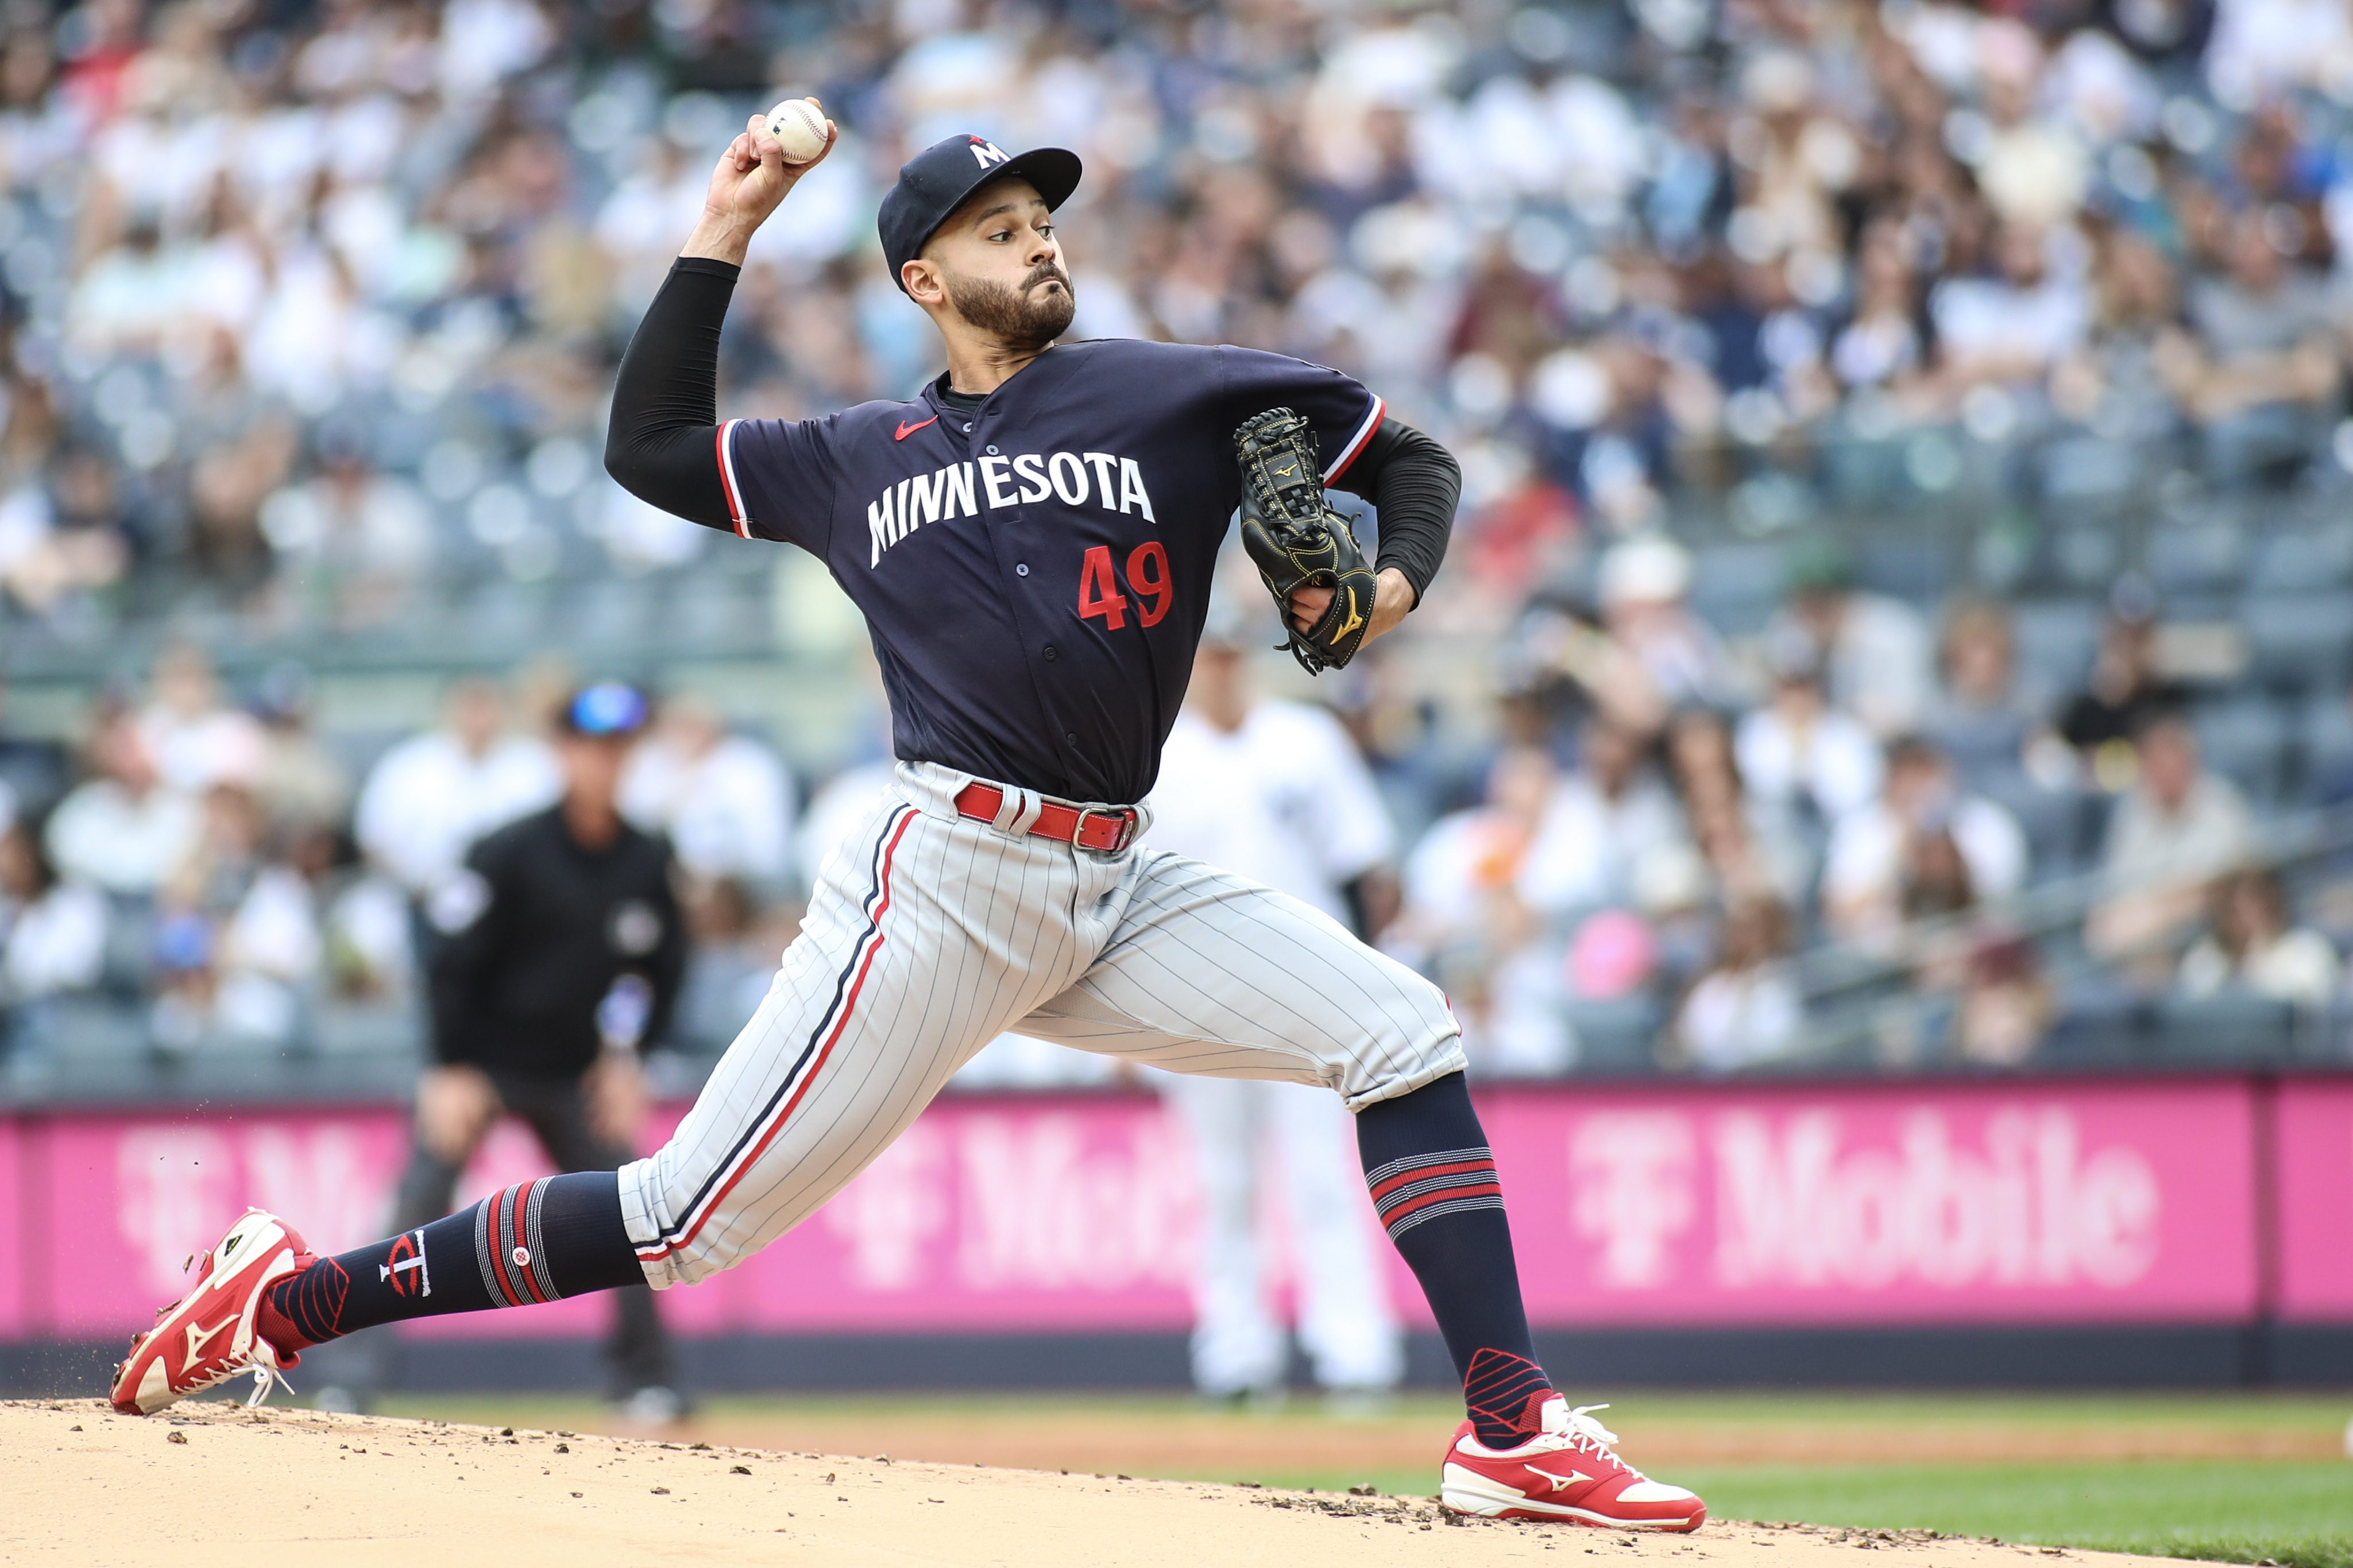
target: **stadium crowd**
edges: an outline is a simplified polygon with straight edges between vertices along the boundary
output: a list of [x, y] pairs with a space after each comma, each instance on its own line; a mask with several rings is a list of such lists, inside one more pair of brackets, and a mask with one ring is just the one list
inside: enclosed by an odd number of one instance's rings
[[[1061, 218], [1077, 279], [1077, 333], [1248, 342], [1345, 368], [1462, 457], [1467, 489], [1449, 570], [1408, 629], [1324, 689], [1367, 752], [1409, 846], [1383, 942], [1447, 984], [1486, 1071], [1722, 1069], [1822, 1053], [1824, 1018], [1863, 1019], [1847, 1059], [1894, 1066], [2107, 1059], [2185, 1037], [2253, 1040], [2234, 998], [2335, 1025], [2353, 914], [2323, 855], [2283, 856], [2281, 825], [2353, 798], [2353, 554], [2342, 388], [2352, 341], [2353, 14], [2305, 1], [1633, 0], [1632, 5], [1129, 4], [182, 0], [0, 4], [0, 588], [7, 647], [115, 679], [74, 736], [0, 741], [12, 826], [0, 841], [0, 978], [27, 1054], [45, 997], [135, 996], [156, 1051], [301, 1038], [322, 998], [397, 997], [411, 983], [409, 930], [471, 836], [549, 795], [540, 689], [459, 682], [443, 724], [378, 756], [314, 731], [303, 661], [411, 623], [461, 584], [626, 582], [689, 571], [731, 545], [628, 499], [597, 466], [609, 373], [742, 116], [788, 91], [819, 94], [845, 138], [755, 244], [723, 348], [723, 413], [791, 417], [908, 391], [934, 371], [923, 329], [875, 263], [873, 206], [906, 153], [954, 131], [1078, 150], [1090, 174]], [[718, 1044], [792, 922], [799, 747], [680, 695], [635, 766], [632, 809], [678, 841], [704, 957], [681, 1030]], [[875, 774], [866, 768], [812, 801], [799, 854]], [[1466, 654], [1479, 679], [1440, 694], [1419, 667]], [[625, 654], [660, 687], [661, 637]], [[1965, 546], [1922, 555], [1907, 519]], [[126, 686], [122, 647], [164, 649]]]

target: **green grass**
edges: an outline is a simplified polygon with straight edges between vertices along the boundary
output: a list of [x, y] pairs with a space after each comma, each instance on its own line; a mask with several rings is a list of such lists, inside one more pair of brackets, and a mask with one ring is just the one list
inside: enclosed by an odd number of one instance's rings
[[[2107, 1465], [1831, 1467], [1677, 1468], [1669, 1479], [1701, 1492], [1715, 1517], [1874, 1528], [1917, 1528], [2002, 1541], [2245, 1563], [2275, 1563], [2288, 1568], [2353, 1568], [2353, 1462], [2140, 1462]], [[1433, 1483], [1426, 1469], [1356, 1475], [1304, 1470], [1259, 1476], [1267, 1485], [1334, 1490], [1368, 1480], [1385, 1493], [1426, 1495]], [[1176, 1479], [1231, 1480], [1233, 1477], [1201, 1475]]]
[[[2353, 1568], [2353, 1459], [2304, 1458], [2042, 1462], [1659, 1465], [1662, 1476], [1701, 1490], [1715, 1517], [1872, 1528], [1922, 1528], [2010, 1542], [2306, 1568]], [[1629, 1458], [1644, 1463], [1638, 1433], [1649, 1422], [1755, 1437], [1898, 1430], [2112, 1439], [2189, 1428], [2222, 1437], [2221, 1448], [2293, 1435], [2303, 1455], [2334, 1452], [2353, 1402], [2342, 1394], [1812, 1394], [1624, 1393], [1608, 1417], [1630, 1435]], [[1294, 1402], [1276, 1414], [1212, 1414], [1169, 1395], [882, 1396], [713, 1400], [712, 1415], [789, 1407], [808, 1415], [936, 1411], [946, 1417], [1058, 1412], [1067, 1420], [1152, 1418], [1155, 1410], [1194, 1422], [1271, 1423], [1295, 1431], [1306, 1454], [1327, 1420], [1312, 1402]], [[1229, 1463], [1223, 1468], [1166, 1470], [1167, 1478], [1335, 1489], [1369, 1481], [1387, 1493], [1426, 1497], [1436, 1481], [1430, 1468], [1252, 1470]], [[386, 1414], [567, 1426], [581, 1402], [470, 1396], [393, 1401]], [[1386, 1418], [1418, 1432], [1452, 1418], [1449, 1401], [1413, 1396]]]
[[2268, 1559], [2297, 1568], [2353, 1568], [2353, 1464], [2341, 1461], [2140, 1461], [2095, 1465], [1744, 1468], [1682, 1472], [1674, 1479], [1701, 1491], [1719, 1516], [1884, 1528], [1913, 1527], [2026, 1542], [2252, 1563]]

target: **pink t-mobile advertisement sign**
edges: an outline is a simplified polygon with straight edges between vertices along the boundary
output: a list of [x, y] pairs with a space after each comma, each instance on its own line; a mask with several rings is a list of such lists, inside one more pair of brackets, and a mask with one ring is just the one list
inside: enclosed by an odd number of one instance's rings
[[2251, 1092], [2239, 1082], [2160, 1084], [1711, 1087], [1665, 1091], [1527, 1090], [1490, 1103], [1485, 1116], [1505, 1184], [1532, 1318], [1558, 1324], [1767, 1323], [2227, 1319], [2253, 1310], [2256, 1280]]
[[2279, 1307], [2283, 1318], [2353, 1321], [2353, 1080], [2290, 1080], [2278, 1090], [2274, 1141], [2278, 1173]]
[[[1124, 1096], [955, 1100], [937, 1104], [819, 1214], [765, 1252], [695, 1288], [666, 1292], [665, 1310], [680, 1332], [1181, 1327], [1188, 1322], [1197, 1192], [1187, 1145], [1155, 1099]], [[49, 1274], [37, 1295], [0, 1288], [0, 1335], [96, 1337], [145, 1325], [156, 1306], [185, 1289], [185, 1263], [251, 1204], [284, 1215], [317, 1251], [345, 1249], [385, 1233], [406, 1144], [402, 1117], [389, 1110], [56, 1116], [14, 1158], [15, 1127], [0, 1120], [0, 1156], [12, 1185], [37, 1163], [52, 1235], [75, 1237], [76, 1267]], [[601, 1303], [578, 1300], [525, 1311], [464, 1315], [417, 1324], [417, 1332], [476, 1335], [598, 1332], [607, 1320]], [[501, 1122], [459, 1183], [459, 1204], [548, 1168], [525, 1128]], [[0, 1256], [18, 1257], [22, 1205], [0, 1206]], [[655, 1117], [649, 1137], [664, 1138], [683, 1108], [671, 1107]]]
[[10, 1260], [0, 1271], [0, 1342], [29, 1337], [25, 1298], [27, 1279], [31, 1273], [18, 1225], [26, 1202], [21, 1189], [19, 1132], [15, 1121], [0, 1116], [0, 1257]]
[[[1553, 1325], [2221, 1320], [2246, 1315], [2256, 1300], [2253, 1091], [2233, 1080], [2158, 1083], [1514, 1089], [1482, 1094], [1533, 1318]], [[1170, 1330], [1187, 1325], [1200, 1205], [1188, 1141], [1156, 1100], [1141, 1095], [947, 1099], [803, 1226], [735, 1269], [665, 1300], [680, 1331]], [[75, 1267], [0, 1283], [0, 1337], [99, 1337], [138, 1327], [183, 1287], [182, 1263], [250, 1202], [284, 1213], [322, 1251], [382, 1235], [406, 1144], [398, 1114], [372, 1110], [54, 1116], [0, 1128], [0, 1256], [25, 1258], [32, 1219], [73, 1240]], [[598, 1303], [441, 1319], [422, 1331], [470, 1335], [597, 1332], [607, 1320]], [[2341, 1194], [2353, 1166], [2353, 1085], [2311, 1112], [2316, 1152], [2298, 1176]], [[502, 1124], [460, 1184], [460, 1202], [544, 1169], [527, 1131]], [[2292, 1277], [2312, 1302], [2353, 1300], [2341, 1244], [2335, 1263]], [[1410, 1321], [1428, 1321], [1409, 1276], [1395, 1266], [1390, 1288]], [[2338, 1165], [2328, 1166], [2330, 1114], [2348, 1130]], [[2343, 1200], [2308, 1205], [2343, 1236]], [[1370, 1226], [1368, 1203], [1343, 1219]]]

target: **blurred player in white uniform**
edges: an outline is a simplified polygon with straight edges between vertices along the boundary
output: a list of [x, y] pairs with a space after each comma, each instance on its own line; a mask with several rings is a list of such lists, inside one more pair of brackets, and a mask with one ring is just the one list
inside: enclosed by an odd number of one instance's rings
[[[1287, 1219], [1301, 1342], [1319, 1384], [1336, 1393], [1370, 1394], [1390, 1390], [1403, 1374], [1402, 1334], [1367, 1227], [1350, 1117], [1334, 1095], [1293, 1083], [1146, 1071], [1191, 1133], [1205, 1203], [1191, 1361], [1197, 1387], [1213, 1398], [1271, 1393], [1283, 1385], [1289, 1360], [1285, 1329], [1269, 1303], [1259, 1198], [1279, 1190]], [[1296, 897], [1353, 930], [1363, 922], [1349, 890], [1381, 874], [1395, 847], [1393, 826], [1363, 761], [1339, 722], [1322, 707], [1256, 698], [1250, 679], [1248, 641], [1240, 615], [1220, 593], [1213, 601], [1184, 709], [1165, 746], [1145, 843], [1211, 863]]]

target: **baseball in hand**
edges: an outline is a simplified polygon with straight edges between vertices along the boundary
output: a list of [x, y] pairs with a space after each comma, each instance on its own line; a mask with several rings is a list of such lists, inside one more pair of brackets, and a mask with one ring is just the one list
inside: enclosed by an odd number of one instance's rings
[[775, 106], [767, 118], [766, 130], [778, 142], [786, 163], [799, 164], [809, 163], [823, 153], [827, 142], [827, 124], [821, 110], [807, 98], [786, 100]]

